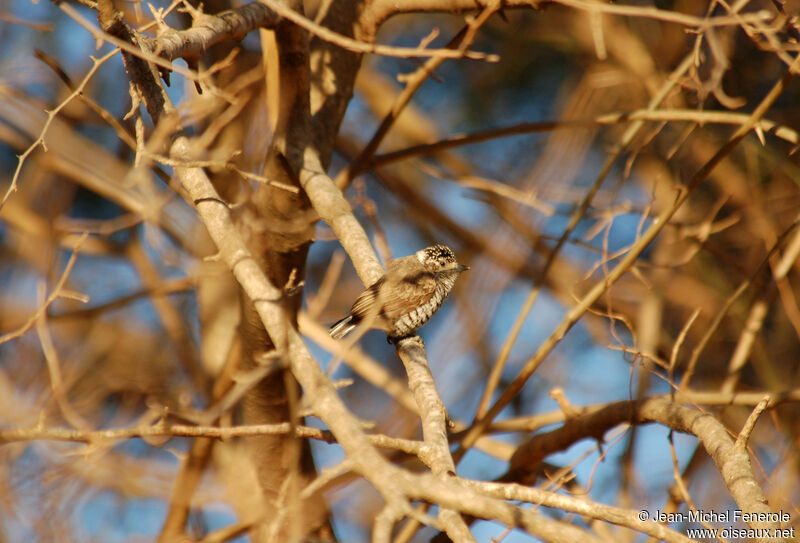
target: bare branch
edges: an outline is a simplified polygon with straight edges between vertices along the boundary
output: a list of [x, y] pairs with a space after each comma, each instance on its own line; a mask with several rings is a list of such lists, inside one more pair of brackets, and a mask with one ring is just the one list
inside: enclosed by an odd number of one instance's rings
[[36, 324], [51, 304], [63, 294], [65, 285], [74, 266], [81, 247], [88, 236], [85, 232], [76, 242], [72, 253], [59, 279], [51, 292], [43, 302], [39, 306], [34, 314], [29, 317], [27, 321], [16, 330], [0, 336], [0, 345], [13, 340], [22, 336]]
[[[747, 123], [743, 124], [715, 154], [691, 179], [679, 192], [673, 204], [665, 209], [653, 222], [618, 265], [600, 282], [593, 287], [567, 315], [555, 331], [540, 347], [534, 356], [527, 361], [523, 369], [486, 414], [473, 427], [462, 443], [462, 451], [471, 446], [475, 440], [504, 407], [518, 394], [527, 380], [584, 313], [624, 274], [634, 265], [640, 255], [662, 230], [695, 188], [699, 186], [711, 173], [716, 166], [739, 144], [783, 92], [786, 87], [793, 78], [794, 70], [790, 69], [786, 75], [774, 85], [767, 95], [755, 109]], [[800, 56], [795, 61], [795, 65], [800, 65]]]
[[203, 14], [193, 20], [191, 28], [184, 30], [169, 29], [159, 32], [156, 39], [146, 38], [141, 40], [148, 44], [154, 53], [170, 61], [179, 58], [191, 58], [199, 56], [212, 46], [223, 41], [240, 41], [250, 32], [262, 28], [273, 28], [283, 19], [279, 14], [262, 2], [255, 1], [239, 7], [217, 13], [213, 15]]
[[[709, 111], [666, 109], [648, 109], [628, 112], [614, 112], [598, 116], [593, 119], [581, 120], [543, 121], [517, 124], [505, 127], [483, 130], [467, 134], [456, 135], [437, 142], [417, 145], [407, 148], [376, 155], [368, 164], [371, 167], [383, 166], [413, 157], [429, 155], [457, 147], [515, 135], [591, 127], [598, 125], [613, 125], [639, 121], [663, 122], [668, 121], [697, 123], [703, 125], [711, 123], [741, 125], [747, 122], [749, 117], [747, 114], [724, 111]], [[800, 144], [800, 138], [797, 131], [787, 126], [777, 124], [773, 121], [765, 119], [757, 122], [754, 127], [795, 145]], [[364, 167], [355, 169], [354, 175], [363, 171]]]
[[[98, 444], [136, 438], [167, 437], [206, 438], [223, 440], [264, 435], [283, 435], [292, 434], [299, 438], [316, 440], [328, 443], [336, 443], [336, 438], [328, 431], [305, 426], [292, 426], [288, 423], [253, 425], [227, 427], [211, 426], [195, 426], [160, 422], [152, 426], [102, 430], [74, 429], [40, 427], [0, 430], [0, 444], [42, 440]], [[402, 439], [378, 434], [372, 434], [367, 437], [373, 445], [406, 453], [415, 456], [421, 454], [423, 445], [420, 441]]]
[[[746, 451], [738, 449], [725, 427], [709, 413], [673, 403], [666, 397], [636, 401], [623, 401], [613, 403], [591, 414], [581, 415], [569, 420], [561, 428], [535, 436], [520, 446], [512, 458], [510, 470], [503, 479], [510, 480], [523, 480], [541, 461], [544, 457], [558, 450], [563, 450], [580, 439], [591, 438], [601, 440], [607, 430], [619, 424], [657, 422], [674, 430], [696, 435], [719, 469], [728, 489], [742, 511], [771, 513], [765, 496], [753, 472]], [[754, 519], [750, 527], [772, 530], [779, 527], [778, 523]], [[759, 404], [765, 408], [769, 402], [762, 400]], [[769, 519], [771, 515], [763, 517]]]

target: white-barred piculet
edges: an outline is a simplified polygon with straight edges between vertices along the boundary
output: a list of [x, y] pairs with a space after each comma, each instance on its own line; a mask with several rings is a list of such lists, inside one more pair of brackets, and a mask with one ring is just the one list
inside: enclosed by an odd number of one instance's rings
[[390, 261], [383, 276], [359, 295], [347, 316], [331, 326], [329, 334], [338, 340], [360, 325], [387, 331], [389, 341], [394, 341], [411, 335], [428, 321], [441, 306], [444, 300], [448, 296], [460, 274], [469, 268], [458, 263], [453, 251], [445, 245], [435, 245], [421, 250], [412, 255]]

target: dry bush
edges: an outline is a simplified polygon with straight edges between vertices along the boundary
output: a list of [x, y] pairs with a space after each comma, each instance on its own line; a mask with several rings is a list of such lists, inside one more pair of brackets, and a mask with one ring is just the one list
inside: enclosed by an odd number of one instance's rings
[[[718, 536], [775, 541], [794, 536], [800, 488], [797, 457], [800, 362], [798, 139], [796, 2], [525, 0], [478, 4], [452, 0], [168, 4], [82, 0], [52, 4], [6, 3], [0, 11], [0, 148], [2, 200], [0, 210], [0, 541], [210, 541], [393, 540], [514, 541], [687, 540], [690, 528], [771, 530]], [[443, 242], [472, 268], [422, 334], [389, 346], [379, 331], [335, 342], [326, 327], [345, 314], [358, 292], [381, 277], [383, 261]], [[712, 512], [702, 523], [654, 514]], [[762, 514], [741, 520], [733, 512]]]

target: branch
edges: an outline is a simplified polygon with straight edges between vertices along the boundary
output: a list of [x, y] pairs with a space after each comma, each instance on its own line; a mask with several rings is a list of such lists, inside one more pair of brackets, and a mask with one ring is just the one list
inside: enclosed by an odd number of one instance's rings
[[82, 95], [84, 89], [93, 75], [94, 75], [101, 65], [115, 55], [117, 51], [113, 51], [98, 59], [92, 58], [93, 66], [82, 80], [62, 102], [55, 108], [47, 112], [47, 118], [38, 136], [19, 158], [11, 183], [0, 202], [0, 211], [12, 193], [18, 191], [18, 181], [23, 165], [28, 157], [32, 153], [40, 146], [47, 152], [47, 146], [44, 139], [51, 124], [59, 113], [65, 107], [77, 96]]
[[799, 55], [786, 74], [776, 83], [750, 115], [749, 120], [738, 128], [725, 145], [720, 148], [680, 190], [673, 203], [654, 219], [651, 226], [644, 232], [628, 253], [608, 275], [591, 289], [568, 313], [556, 329], [539, 348], [532, 358], [528, 360], [517, 376], [483, 417], [475, 423], [462, 444], [461, 454], [468, 449], [501, 411], [516, 397], [532, 374], [590, 307], [637, 262], [639, 257], [667, 224], [693, 191], [709, 176], [714, 169], [744, 138], [783, 92], [793, 78], [794, 70], [800, 63]]
[[134, 52], [124, 49], [122, 50], [123, 62], [131, 84], [135, 88], [136, 94], [145, 106], [154, 123], [157, 124], [161, 117], [162, 113], [169, 113], [172, 109], [169, 98], [161, 84], [158, 70], [143, 57], [139, 49], [144, 52], [148, 51], [145, 44], [139, 42], [135, 33], [125, 21], [121, 13], [116, 10], [112, 0], [98, 0], [98, 20], [103, 31], [129, 45], [134, 48]]
[[[522, 528], [528, 533], [544, 541], [556, 543], [573, 543], [577, 541], [589, 543], [598, 543], [602, 541], [589, 532], [565, 521], [558, 521], [548, 518], [539, 512], [507, 503], [503, 500], [482, 495], [457, 479], [444, 481], [431, 474], [413, 474], [401, 472], [402, 477], [393, 478], [394, 483], [410, 497], [453, 509], [478, 518], [502, 522], [509, 526]], [[478, 486], [484, 483], [473, 483]]]
[[500, 60], [497, 55], [465, 50], [429, 49], [422, 47], [397, 47], [365, 42], [353, 39], [322, 26], [275, 0], [262, 0], [212, 15], [202, 14], [196, 17], [191, 28], [184, 30], [170, 29], [159, 33], [156, 38], [140, 37], [140, 42], [148, 47], [156, 54], [169, 61], [179, 58], [190, 58], [199, 56], [212, 46], [223, 41], [241, 41], [249, 32], [262, 28], [274, 28], [284, 20], [289, 20], [319, 38], [347, 50], [359, 53], [371, 53], [402, 58], [429, 57], [444, 59], [451, 58], [464, 58], [494, 62]]
[[408, 384], [414, 396], [422, 422], [423, 439], [428, 448], [427, 453], [422, 459], [424, 463], [430, 467], [435, 476], [450, 476], [455, 475], [455, 466], [450, 453], [446, 427], [447, 415], [435, 385], [424, 350], [424, 344], [418, 335], [399, 340], [396, 345], [397, 353], [404, 365], [408, 376]]
[[[619, 424], [626, 423], [639, 424], [656, 422], [674, 430], [695, 435], [700, 441], [717, 466], [728, 489], [742, 511], [757, 513], [771, 513], [765, 496], [752, 470], [747, 452], [742, 448], [738, 448], [725, 427], [712, 414], [671, 402], [668, 397], [657, 397], [639, 401], [623, 401], [612, 403], [596, 412], [569, 419], [563, 426], [553, 431], [537, 435], [521, 445], [512, 457], [509, 470], [503, 480], [525, 480], [547, 455], [567, 448], [581, 439], [592, 438], [601, 441], [606, 431]], [[778, 523], [754, 520], [750, 525], [754, 528], [763, 528], [772, 530], [780, 527]], [[761, 405], [766, 406], [762, 399]]]
[[[305, 149], [303, 156], [302, 170], [298, 178], [314, 209], [331, 227], [353, 262], [357, 272], [366, 286], [373, 284], [382, 276], [383, 270], [365, 233], [339, 188], [324, 171], [316, 151]], [[404, 363], [409, 374], [409, 380], [422, 416], [425, 441], [432, 455], [428, 461], [435, 475], [442, 476], [455, 473], [455, 468], [447, 440], [444, 410], [429, 371], [426, 355], [421, 340], [417, 337], [396, 343], [397, 354]], [[463, 520], [446, 508], [441, 508], [440, 519], [449, 537], [463, 540], [470, 532]]]
[[[260, 267], [247, 248], [233, 222], [229, 208], [220, 198], [202, 169], [177, 167], [176, 174], [194, 201], [197, 211], [219, 251], [221, 260], [228, 266], [246, 294], [253, 302], [254, 307], [276, 347], [278, 355], [291, 365], [292, 373], [301, 385], [314, 411], [329, 427], [352, 462], [354, 470], [373, 484], [388, 502], [408, 501], [390, 481], [387, 471], [397, 470], [378, 454], [360, 428], [358, 422], [350, 413], [340, 399], [331, 381], [323, 374], [296, 330], [290, 327], [280, 304], [284, 293], [270, 284]], [[184, 137], [178, 137], [172, 146], [171, 157], [181, 160], [193, 159], [188, 140]]]
[[196, 57], [202, 54], [210, 47], [223, 41], [240, 41], [251, 31], [261, 28], [274, 28], [283, 18], [265, 4], [257, 1], [233, 9], [227, 10], [211, 15], [202, 14], [194, 19], [191, 28], [184, 30], [169, 29], [158, 33], [156, 39], [144, 37], [140, 41], [149, 45], [154, 53], [170, 61], [177, 58]]
[[[395, 346], [397, 353], [404, 365], [408, 378], [409, 387], [414, 395], [422, 421], [423, 440], [426, 446], [420, 458], [431, 470], [434, 475], [444, 480], [457, 474], [451, 453], [447, 433], [447, 414], [437, 390], [428, 363], [422, 340], [417, 335], [398, 341]], [[451, 509], [442, 508], [439, 513], [439, 518], [451, 540], [460, 541], [474, 541], [465, 521]]]
[[[67, 297], [64, 287], [76, 261], [79, 252], [81, 247], [88, 236], [85, 232], [75, 244], [73, 251], [62, 273], [53, 290], [26, 322], [16, 330], [0, 336], [0, 345], [20, 337], [30, 330], [45, 313], [50, 305], [59, 297]], [[74, 293], [70, 293], [68, 297], [75, 298]], [[88, 301], [88, 297], [80, 301]]]
[[365, 231], [353, 214], [350, 205], [332, 179], [325, 173], [318, 155], [309, 149], [305, 152], [303, 168], [298, 178], [314, 209], [322, 220], [330, 226], [350, 258], [364, 286], [372, 285], [383, 275], [384, 271], [370, 243]]
[[421, 57], [462, 58], [492, 62], [500, 61], [498, 55], [477, 52], [465, 50], [441, 49], [428, 49], [424, 47], [398, 47], [369, 43], [356, 40], [335, 32], [314, 22], [276, 0], [260, 0], [265, 4], [282, 16], [319, 38], [347, 50], [359, 53], [370, 53], [403, 58]]
[[[523, 123], [455, 135], [449, 138], [431, 143], [416, 145], [377, 155], [369, 162], [353, 169], [348, 175], [353, 176], [364, 171], [367, 167], [377, 167], [414, 157], [429, 155], [457, 147], [509, 136], [581, 128], [590, 128], [599, 125], [613, 125], [637, 121], [668, 122], [693, 122], [701, 125], [711, 123], [741, 125], [749, 120], [749, 114], [720, 111], [703, 111], [684, 109], [668, 109], [656, 110], [644, 109], [628, 112], [613, 112], [600, 115], [592, 119], [581, 120], [543, 121]], [[800, 144], [800, 137], [797, 131], [789, 127], [764, 119], [755, 124], [754, 129], [768, 133], [795, 145]]]
[[[774, 16], [765, 10], [741, 15], [725, 15], [713, 17], [700, 17], [675, 11], [664, 10], [653, 7], [608, 4], [587, 0], [505, 0], [502, 8], [532, 8], [537, 9], [548, 4], [558, 4], [592, 13], [652, 19], [685, 26], [691, 28], [704, 29], [723, 26], [736, 26], [749, 23], [760, 25], [768, 24], [774, 20]], [[439, 0], [406, 0], [402, 3], [391, 0], [376, 0], [371, 8], [379, 22], [395, 14], [419, 12], [449, 12], [474, 10], [485, 5], [485, 2], [477, 2], [473, 0], [453, 0], [446, 2]]]
[[47, 315], [52, 321], [71, 319], [92, 319], [104, 313], [122, 308], [133, 302], [146, 297], [154, 297], [172, 294], [188, 292], [192, 291], [196, 285], [196, 279], [191, 277], [178, 277], [180, 278], [166, 279], [160, 283], [152, 285], [110, 301], [93, 307], [71, 310], [60, 313]]
[[[436, 57], [428, 60], [413, 73], [405, 79], [405, 86], [403, 90], [396, 98], [390, 109], [369, 141], [351, 164], [338, 173], [336, 180], [336, 185], [343, 189], [348, 185], [356, 175], [365, 169], [365, 165], [370, 162], [374, 154], [400, 114], [416, 92], [428, 78], [444, 61], [444, 57]], [[481, 26], [486, 23], [493, 14], [500, 9], [502, 3], [498, 0], [493, 1], [483, 9], [479, 17], [468, 21], [466, 25], [451, 41], [447, 47], [462, 52], [472, 45]]]
[[[739, 15], [724, 15], [712, 17], [700, 17], [673, 11], [659, 9], [655, 7], [624, 5], [615, 5], [599, 3], [589, 0], [548, 0], [554, 3], [594, 13], [643, 18], [678, 24], [689, 27], [703, 29], [724, 26], [737, 26], [747, 23], [769, 23], [775, 17], [766, 10]], [[512, 0], [508, 3], [512, 6], [525, 6], [531, 1], [518, 0]]]
[[[565, 244], [582, 220], [613, 166], [625, 148], [629, 146], [645, 123], [637, 120], [627, 128], [615, 150], [607, 156], [594, 181], [582, 199], [580, 204], [572, 213], [565, 229], [548, 255], [543, 267], [537, 276], [513, 325], [493, 366], [476, 413], [475, 419], [485, 419], [491, 399], [494, 395], [512, 348], [520, 333], [524, 322], [537, 300], [541, 287]], [[680, 78], [690, 66], [691, 56], [687, 56], [671, 74], [649, 102], [648, 109], [655, 110], [667, 97]], [[469, 435], [466, 444], [460, 453], [456, 453], [459, 460], [465, 449], [471, 445]], [[597, 302], [596, 297], [587, 308]]]
[[[414, 475], [391, 464], [379, 455], [339, 397], [331, 382], [322, 372], [297, 332], [289, 326], [280, 307], [282, 292], [270, 284], [246, 247], [231, 219], [230, 210], [220, 199], [204, 172], [198, 168], [176, 168], [176, 174], [192, 197], [198, 212], [220, 252], [220, 257], [230, 268], [245, 292], [251, 299], [271, 338], [275, 338], [279, 354], [290, 363], [292, 372], [300, 383], [313, 410], [328, 426], [351, 463], [353, 470], [372, 484], [393, 508], [398, 507], [406, 514], [412, 514], [408, 499], [425, 499], [444, 507], [482, 518], [495, 519], [513, 526], [520, 526], [530, 533], [552, 541], [597, 541], [580, 528], [543, 518], [539, 515], [500, 501], [469, 493], [464, 489], [431, 475]], [[173, 144], [171, 154], [173, 158], [184, 160], [192, 158], [187, 138], [180, 137]]]
[[63, 2], [59, 4], [59, 8], [89, 32], [95, 38], [112, 44], [119, 48], [123, 51], [168, 70], [173, 71], [193, 81], [199, 80], [196, 72], [174, 65], [168, 61], [150, 52], [148, 52], [102, 30], [90, 22], [77, 11], [74, 7], [67, 3]]
[[[299, 438], [319, 440], [330, 444], [338, 442], [331, 432], [307, 426], [292, 426], [290, 422], [281, 423], [227, 427], [209, 426], [198, 426], [161, 423], [151, 426], [102, 430], [78, 430], [63, 428], [49, 428], [37, 426], [29, 428], [0, 430], [0, 444], [42, 440], [72, 442], [91, 444], [127, 439], [151, 437], [174, 437], [209, 438], [221, 440], [266, 435], [284, 435], [293, 434]], [[396, 438], [380, 434], [371, 434], [366, 437], [376, 446], [399, 451], [416, 456], [422, 453], [423, 445], [420, 441]]]
[[[669, 395], [652, 397], [656, 398], [667, 398], [678, 403], [688, 403], [693, 405], [718, 406], [756, 406], [765, 396], [769, 397], [769, 409], [784, 403], [795, 402], [800, 402], [800, 388], [781, 392], [752, 391], [748, 392], [731, 392], [688, 390], [677, 391], [672, 399]], [[522, 432], [533, 432], [545, 426], [566, 422], [567, 417], [564, 411], [560, 410], [551, 412], [502, 420], [492, 423], [487, 431], [495, 433]], [[577, 415], [584, 416], [601, 410], [609, 405], [605, 403], [577, 408]]]
[[691, 539], [657, 522], [640, 520], [639, 512], [589, 501], [584, 497], [579, 499], [571, 496], [562, 495], [536, 488], [517, 484], [506, 484], [486, 482], [478, 482], [457, 478], [457, 482], [484, 495], [507, 500], [515, 500], [558, 509], [575, 513], [587, 517], [627, 527], [662, 540], [675, 543], [689, 543]]

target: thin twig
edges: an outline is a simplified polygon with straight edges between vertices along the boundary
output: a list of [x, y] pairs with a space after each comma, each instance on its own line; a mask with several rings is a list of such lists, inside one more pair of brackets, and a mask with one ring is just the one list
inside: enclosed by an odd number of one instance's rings
[[738, 451], [743, 451], [747, 448], [747, 443], [751, 435], [760, 416], [770, 403], [770, 396], [766, 395], [754, 408], [737, 436], [734, 447]]
[[[791, 68], [771, 89], [751, 114], [748, 122], [740, 126], [725, 145], [721, 147], [679, 191], [673, 204], [665, 209], [654, 221], [631, 250], [609, 274], [586, 294], [577, 305], [570, 310], [556, 329], [525, 364], [517, 376], [483, 417], [476, 421], [462, 443], [461, 448], [455, 455], [459, 461], [465, 452], [475, 441], [489, 424], [518, 394], [532, 374], [572, 328], [586, 311], [618, 280], [636, 263], [639, 257], [663, 229], [692, 192], [707, 178], [718, 164], [733, 151], [783, 92], [795, 75]], [[800, 64], [800, 55], [792, 65], [796, 67]]]
[[[748, 114], [720, 111], [705, 111], [682, 109], [645, 109], [628, 112], [613, 112], [600, 115], [590, 119], [581, 120], [545, 121], [522, 123], [458, 135], [436, 142], [417, 145], [377, 155], [363, 167], [377, 167], [417, 156], [429, 155], [460, 146], [478, 143], [502, 137], [551, 131], [592, 127], [599, 125], [613, 125], [638, 121], [663, 122], [667, 121], [678, 122], [692, 122], [700, 124], [724, 124], [741, 125], [748, 121]], [[796, 130], [767, 119], [762, 119], [755, 126], [759, 129], [796, 145], [800, 142], [800, 136]], [[351, 175], [359, 174], [358, 170]]]
[[674, 371], [680, 350], [690, 329], [695, 321], [701, 313], [701, 308], [696, 308], [684, 325], [675, 341], [673, 345], [669, 362], [668, 371], [669, 380], [671, 387], [671, 393], [674, 401], [675, 388], [674, 383]]
[[[84, 430], [90, 427], [88, 422], [70, 405], [61, 372], [61, 364], [47, 324], [46, 311], [40, 313], [36, 323], [36, 327], [42, 349], [47, 363], [48, 372], [52, 392], [59, 409], [65, 420], [76, 429]], [[43, 297], [44, 293], [44, 287], [39, 294]]]
[[[304, 426], [291, 427], [290, 423], [250, 425], [227, 427], [158, 423], [152, 426], [99, 430], [56, 428], [39, 426], [28, 428], [0, 430], [0, 444], [44, 440], [83, 443], [87, 444], [109, 442], [135, 438], [170, 437], [208, 438], [221, 440], [268, 435], [287, 435], [292, 433], [298, 438], [318, 440], [327, 443], [337, 443], [336, 439], [330, 431]], [[412, 455], [417, 455], [422, 451], [423, 443], [419, 441], [392, 437], [380, 434], [368, 434], [367, 439], [375, 446], [398, 451]]]
[[[34, 314], [19, 328], [0, 337], [0, 345], [20, 337], [33, 327], [48, 308], [56, 299], [62, 296], [64, 287], [77, 259], [78, 254], [82, 245], [89, 235], [85, 232], [76, 242], [74, 246], [73, 252], [69, 259], [65, 268], [51, 293], [39, 306]], [[88, 301], [87, 297], [84, 301]]]
[[193, 71], [174, 64], [152, 53], [149, 53], [138, 48], [127, 42], [105, 32], [89, 21], [70, 5], [63, 2], [57, 5], [63, 11], [85, 29], [94, 37], [99, 40], [105, 41], [130, 54], [161, 67], [179, 74], [193, 81], [199, 81], [200, 77], [197, 73]]
[[19, 158], [11, 183], [0, 202], [0, 211], [11, 194], [18, 190], [18, 180], [23, 166], [27, 158], [40, 146], [47, 152], [47, 146], [45, 142], [45, 137], [48, 129], [56, 117], [61, 111], [65, 107], [76, 97], [81, 95], [86, 85], [102, 64], [115, 55], [118, 51], [113, 51], [98, 59], [92, 57], [93, 65], [82, 80], [67, 97], [57, 106], [52, 110], [48, 111], [47, 118], [38, 137], [34, 141]]
[[463, 58], [493, 62], [499, 61], [499, 55], [468, 51], [464, 51], [448, 49], [428, 49], [424, 47], [418, 47], [414, 48], [389, 46], [358, 41], [333, 31], [310, 20], [276, 0], [260, 0], [279, 14], [323, 40], [348, 50], [360, 53], [370, 53], [403, 58], [422, 57]]
[[[390, 109], [373, 135], [356, 158], [347, 167], [340, 171], [335, 180], [338, 187], [343, 190], [352, 180], [371, 160], [379, 146], [394, 123], [416, 92], [433, 72], [444, 62], [445, 57], [435, 57], [428, 60], [406, 79], [405, 87], [395, 99]], [[459, 52], [465, 52], [474, 41], [478, 30], [499, 8], [501, 3], [496, 0], [485, 6], [477, 18], [472, 20], [453, 38], [448, 46]]]
[[551, 0], [562, 5], [595, 13], [653, 19], [682, 25], [690, 27], [704, 29], [722, 26], [737, 26], [743, 23], [766, 23], [774, 19], [773, 15], [766, 10], [740, 15], [708, 17], [699, 17], [674, 11], [642, 6], [609, 4], [597, 2], [590, 0]]
[[[541, 287], [555, 262], [562, 248], [579, 224], [617, 159], [632, 141], [643, 125], [643, 121], [639, 120], [634, 122], [624, 133], [616, 150], [607, 157], [592, 185], [583, 198], [580, 204], [571, 215], [569, 222], [554, 247], [550, 252], [544, 265], [529, 292], [492, 368], [476, 412], [475, 420], [484, 418], [488, 411], [490, 402], [498, 385], [511, 351], [519, 336], [522, 326], [537, 300]], [[690, 65], [690, 57], [687, 57], [670, 75], [659, 91], [650, 101], [647, 108], [654, 111], [666, 98]], [[601, 293], [586, 307], [588, 308], [599, 298]]]

